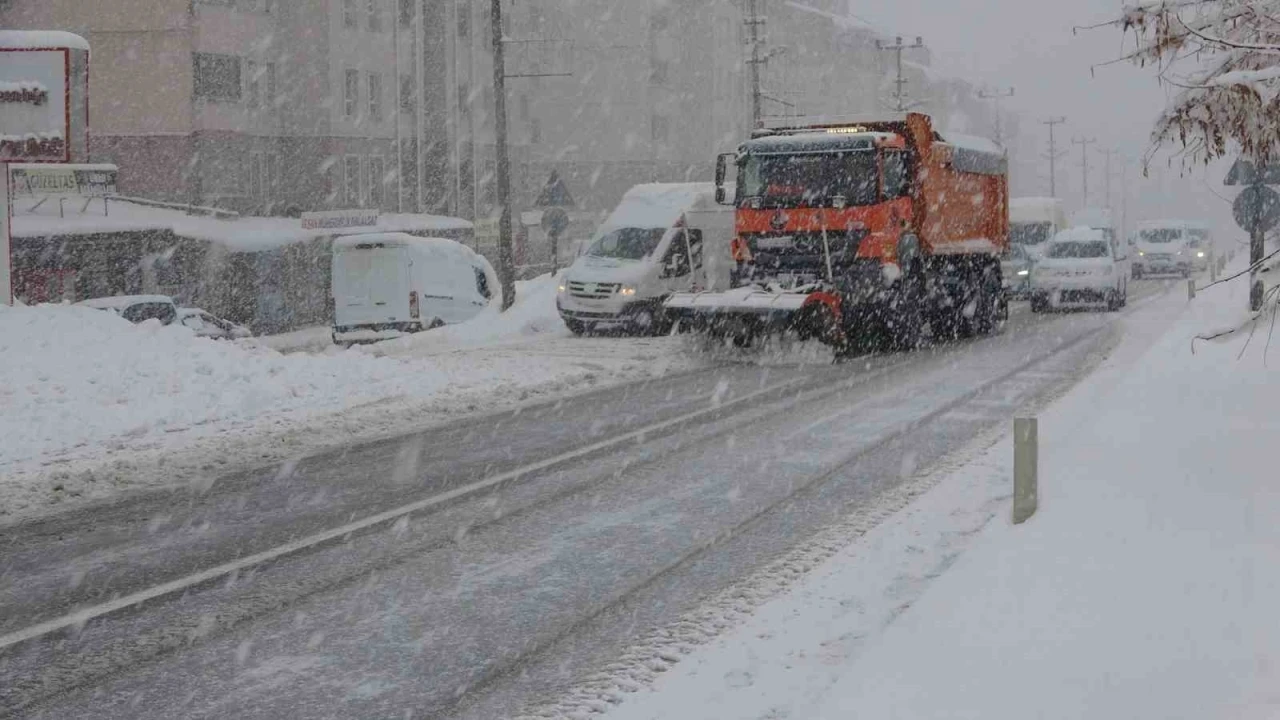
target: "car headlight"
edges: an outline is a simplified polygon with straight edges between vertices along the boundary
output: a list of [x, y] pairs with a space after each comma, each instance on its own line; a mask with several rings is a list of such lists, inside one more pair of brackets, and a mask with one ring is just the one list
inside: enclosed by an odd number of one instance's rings
[[623, 286], [619, 289], [618, 293], [623, 296], [634, 296], [637, 291], [635, 287]]
[[564, 294], [566, 291], [566, 287], [563, 283], [558, 286], [558, 294]]
[[1138, 255], [1141, 257], [1145, 257], [1145, 252], [1141, 251], [1139, 251]]
[[1197, 252], [1197, 257], [1200, 258], [1204, 258], [1205, 256], [1205, 254], [1202, 250], [1201, 252]]
[[1017, 271], [1017, 276], [1027, 276], [1031, 273], [1030, 272], [1029, 270], [1024, 269], [1022, 270]]

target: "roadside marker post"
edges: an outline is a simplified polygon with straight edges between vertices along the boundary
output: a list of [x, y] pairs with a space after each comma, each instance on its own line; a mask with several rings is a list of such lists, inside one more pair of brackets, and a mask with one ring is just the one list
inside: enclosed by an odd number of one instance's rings
[[1014, 422], [1014, 479], [1013, 524], [1021, 524], [1034, 515], [1038, 507], [1038, 418], [1016, 418]]
[[1187, 279], [1187, 286], [1188, 300], [1194, 300], [1196, 296], [1196, 284], [1194, 279]]

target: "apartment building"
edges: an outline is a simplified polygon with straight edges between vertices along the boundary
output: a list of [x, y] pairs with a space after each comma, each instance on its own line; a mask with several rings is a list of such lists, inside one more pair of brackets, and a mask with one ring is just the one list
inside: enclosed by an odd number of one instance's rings
[[431, 156], [433, 147], [442, 145], [443, 55], [431, 34], [439, 29], [437, 13], [444, 0], [9, 0], [0, 6], [0, 27], [68, 30], [85, 36], [92, 46], [90, 160], [120, 165], [118, 188], [122, 194], [232, 209], [251, 214], [278, 215], [336, 207], [376, 207], [390, 211], [440, 211], [447, 163]]

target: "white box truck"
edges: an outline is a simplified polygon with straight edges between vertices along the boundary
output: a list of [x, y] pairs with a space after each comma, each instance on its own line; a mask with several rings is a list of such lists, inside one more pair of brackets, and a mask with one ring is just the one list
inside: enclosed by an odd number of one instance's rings
[[567, 327], [576, 335], [599, 330], [618, 330], [643, 334], [666, 334], [672, 325], [663, 308], [663, 301], [673, 292], [699, 292], [728, 290], [733, 264], [730, 247], [734, 230], [734, 208], [717, 204], [713, 183], [639, 184], [625, 194], [620, 204], [599, 228], [585, 250], [566, 271], [558, 288], [557, 308]]

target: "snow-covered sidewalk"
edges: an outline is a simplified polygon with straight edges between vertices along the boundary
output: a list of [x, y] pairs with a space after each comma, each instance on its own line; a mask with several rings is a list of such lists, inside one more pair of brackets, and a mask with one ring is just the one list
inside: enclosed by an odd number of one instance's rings
[[[553, 306], [557, 282], [546, 276], [519, 284], [516, 306], [501, 315], [492, 307], [470, 322], [398, 340], [344, 350], [310, 337], [225, 342], [196, 338], [186, 328], [146, 323], [136, 326], [110, 313], [81, 307], [0, 308], [0, 505], [0, 524], [79, 501], [162, 484], [206, 481], [209, 475], [295, 458], [329, 446], [401, 433], [455, 416], [510, 407], [531, 400], [691, 368], [696, 361], [680, 351], [679, 341], [668, 338], [574, 338], [562, 325]], [[313, 351], [280, 354], [273, 343]]]
[[1125, 340], [1093, 375], [1040, 414], [1041, 462], [1040, 511], [1028, 524], [1014, 527], [1009, 519], [1012, 449], [1008, 437], [988, 441], [957, 469], [939, 471], [934, 487], [895, 515], [855, 538], [800, 581], [707, 645], [689, 649], [648, 688], [624, 678], [580, 715], [604, 710], [610, 720], [668, 718], [1064, 718], [1275, 718], [1280, 710], [1280, 475], [1273, 445], [1280, 429], [1280, 370], [1263, 362], [1269, 326], [1262, 323], [1244, 355], [1245, 334], [1191, 348], [1190, 337], [1240, 320], [1246, 287], [1238, 282], [1206, 290], [1189, 308], [1182, 292], [1169, 293], [1125, 319]]

